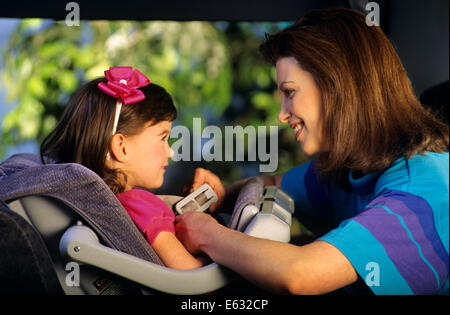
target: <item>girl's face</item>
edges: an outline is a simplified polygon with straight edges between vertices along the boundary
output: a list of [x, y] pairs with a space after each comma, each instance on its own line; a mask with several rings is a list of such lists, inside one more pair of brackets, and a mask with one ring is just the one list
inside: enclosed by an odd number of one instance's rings
[[303, 70], [294, 57], [283, 57], [278, 60], [276, 64], [277, 80], [282, 99], [280, 111], [278, 117], [279, 121], [283, 123], [288, 123], [295, 132], [296, 140], [301, 143], [302, 149], [307, 155], [313, 155], [324, 151], [322, 145], [323, 106], [321, 97], [321, 93], [312, 75], [308, 72]]
[[127, 147], [127, 156], [123, 166], [123, 170], [127, 176], [127, 183], [126, 190], [136, 187], [140, 187], [148, 189], [158, 188], [163, 184], [165, 169], [168, 164], [168, 159], [174, 154], [169, 146], [168, 141], [172, 125], [171, 121], [163, 121], [151, 126], [147, 125], [142, 132], [136, 135], [126, 137]]

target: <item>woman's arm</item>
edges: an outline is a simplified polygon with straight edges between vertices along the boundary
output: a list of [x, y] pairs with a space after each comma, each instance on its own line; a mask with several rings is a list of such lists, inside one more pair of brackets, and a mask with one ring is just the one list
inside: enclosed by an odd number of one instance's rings
[[319, 241], [303, 246], [297, 246], [290, 244], [271, 241], [249, 236], [237, 231], [229, 229], [219, 224], [207, 214], [201, 213], [189, 213], [176, 217], [176, 230], [177, 236], [190, 252], [205, 252], [212, 260], [233, 270], [259, 286], [278, 293], [305, 294], [320, 294], [330, 292], [357, 281], [357, 273], [344, 255], [333, 246], [325, 242]]
[[193, 269], [198, 268], [206, 264], [209, 260], [208, 258], [202, 255], [195, 257], [190, 254], [185, 248], [179, 240], [172, 233], [163, 231], [158, 234], [152, 245], [152, 247], [156, 253], [162, 261], [166, 267], [185, 270], [186, 269]]

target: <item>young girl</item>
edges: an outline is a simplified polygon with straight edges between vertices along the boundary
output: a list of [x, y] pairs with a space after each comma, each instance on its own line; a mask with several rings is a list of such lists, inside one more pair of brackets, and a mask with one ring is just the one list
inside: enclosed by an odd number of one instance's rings
[[57, 126], [41, 144], [41, 157], [44, 162], [44, 156], [50, 157], [59, 163], [79, 163], [94, 171], [107, 183], [138, 227], [145, 235], [149, 243], [167, 267], [178, 269], [191, 269], [201, 267], [205, 262], [204, 257], [193, 257], [176, 238], [174, 230], [174, 215], [170, 208], [154, 194], [136, 187], [151, 189], [160, 187], [163, 183], [163, 178], [168, 159], [173, 153], [168, 144], [172, 121], [178, 116], [171, 97], [162, 87], [151, 83], [142, 73], [129, 67], [112, 67], [104, 73], [106, 78], [96, 79], [86, 84], [78, 90], [68, 104]]

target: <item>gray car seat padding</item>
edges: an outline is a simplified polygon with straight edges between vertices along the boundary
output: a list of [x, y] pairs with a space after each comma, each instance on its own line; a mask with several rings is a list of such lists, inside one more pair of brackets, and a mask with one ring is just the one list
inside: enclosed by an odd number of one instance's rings
[[238, 223], [241, 219], [242, 212], [245, 207], [251, 205], [257, 205], [261, 200], [264, 190], [264, 183], [262, 179], [258, 177], [249, 180], [243, 187], [240, 191], [237, 199], [230, 219], [228, 225], [229, 228], [237, 229]]
[[104, 181], [95, 173], [83, 166], [75, 163], [53, 164], [42, 164], [39, 156], [31, 154], [17, 154], [0, 164], [0, 199], [6, 202], [32, 195], [53, 197], [68, 205], [93, 228], [107, 246], [156, 264], [163, 265], [161, 261]]

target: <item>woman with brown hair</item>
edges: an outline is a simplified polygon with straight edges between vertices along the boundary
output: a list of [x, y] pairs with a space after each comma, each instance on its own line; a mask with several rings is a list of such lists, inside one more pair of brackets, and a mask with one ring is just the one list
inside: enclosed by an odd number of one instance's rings
[[[276, 67], [278, 85], [282, 98], [279, 120], [294, 129], [296, 139], [308, 155], [317, 155], [316, 159], [282, 174], [262, 177], [266, 185], [277, 185], [290, 194], [295, 202], [295, 216], [320, 238], [310, 244], [299, 246], [255, 238], [219, 225], [212, 217], [202, 213], [189, 213], [176, 218], [176, 234], [191, 252], [204, 252], [218, 263], [232, 269], [258, 285], [276, 292], [287, 292], [297, 294], [321, 294], [345, 287], [354, 293], [372, 292], [376, 294], [448, 294], [449, 182], [448, 127], [426, 111], [417, 99], [405, 70], [394, 48], [379, 27], [367, 25], [363, 14], [347, 9], [326, 9], [310, 12], [294, 25], [268, 37], [260, 49], [266, 60]], [[192, 190], [206, 182], [212, 185], [220, 196], [219, 204], [241, 188], [247, 178], [224, 188], [217, 177], [205, 170], [199, 168], [194, 177]]]

